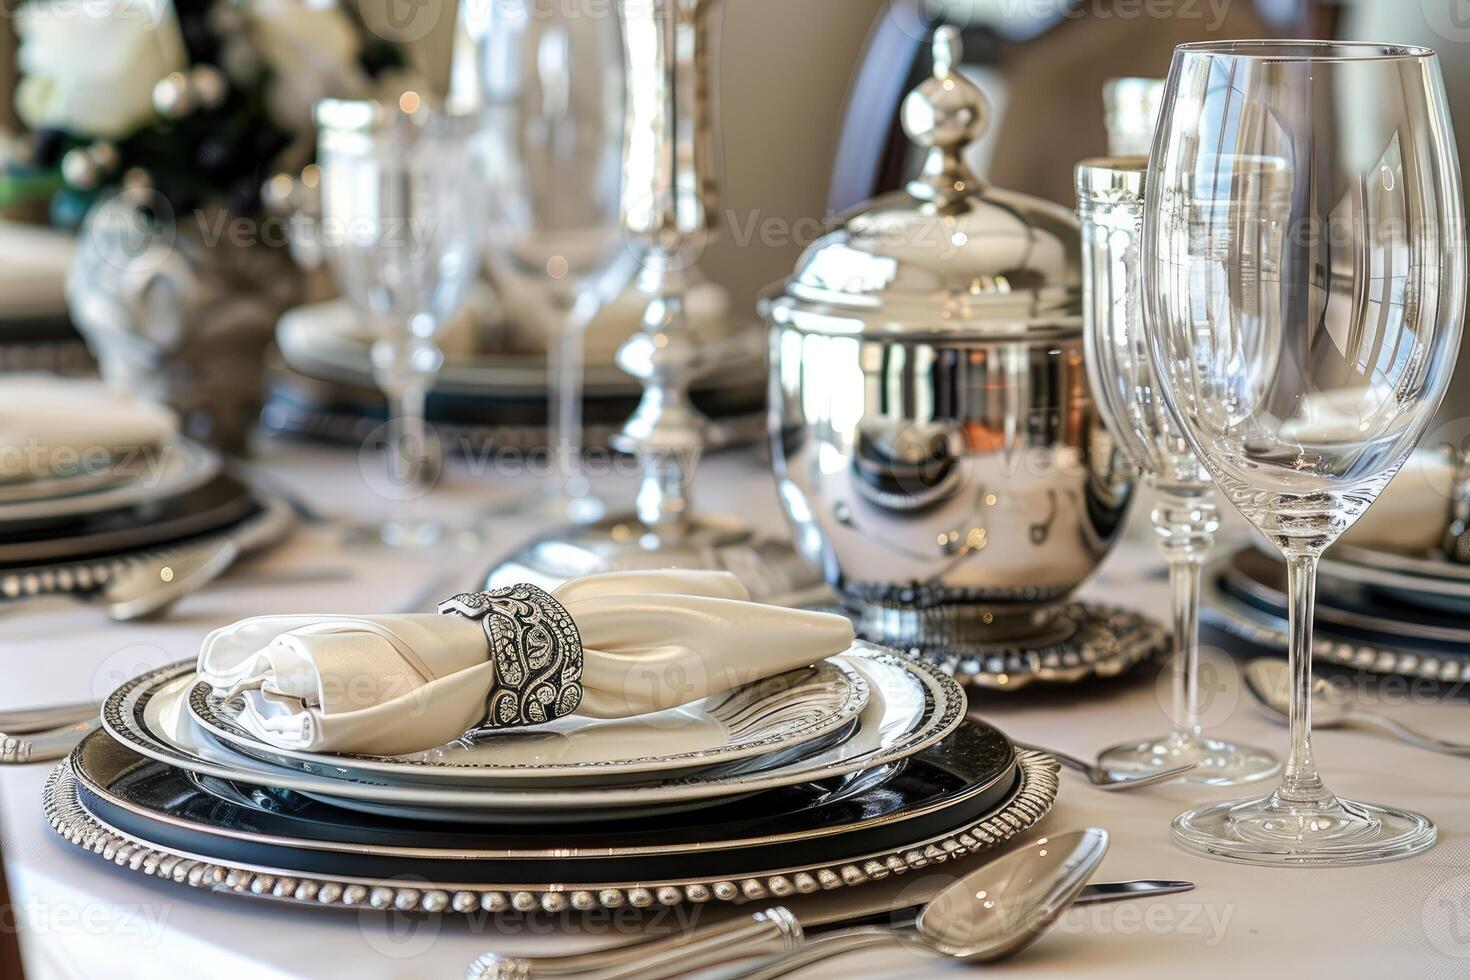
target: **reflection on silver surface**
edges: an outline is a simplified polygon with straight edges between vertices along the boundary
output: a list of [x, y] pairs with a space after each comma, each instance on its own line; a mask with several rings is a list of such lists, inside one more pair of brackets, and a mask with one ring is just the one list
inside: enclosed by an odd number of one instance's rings
[[958, 35], [942, 28], [936, 39], [936, 74], [908, 97], [903, 116], [907, 132], [931, 154], [907, 191], [880, 198], [808, 249], [791, 279], [765, 305], [771, 325], [771, 438], [779, 493], [801, 553], [837, 588], [865, 631], [889, 642], [925, 645], [972, 639], [1066, 641], [1052, 612], [1101, 561], [1120, 526], [1132, 489], [1090, 396], [1082, 355], [1078, 224], [1071, 213], [1053, 204], [985, 186], [965, 165], [960, 152], [983, 128], [986, 110], [982, 93], [950, 67], [958, 62]]

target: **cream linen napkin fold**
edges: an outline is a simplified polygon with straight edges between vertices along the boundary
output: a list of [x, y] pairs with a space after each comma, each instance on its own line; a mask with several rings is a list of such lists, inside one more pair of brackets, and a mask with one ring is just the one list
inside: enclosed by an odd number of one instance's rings
[[[456, 615], [400, 615], [392, 616], [268, 616], [245, 620], [210, 633], [198, 657], [199, 676], [220, 696], [244, 698], [240, 722], [261, 739], [278, 746], [315, 751], [397, 755], [432, 748], [455, 739], [485, 720], [487, 695], [498, 683], [481, 622]], [[577, 713], [598, 718], [621, 718], [672, 707], [827, 658], [848, 648], [854, 639], [851, 624], [844, 617], [751, 602], [743, 585], [730, 573], [670, 570], [608, 573], [570, 581], [551, 593], [571, 616], [581, 637], [583, 695]]]
[[[114, 390], [97, 381], [36, 375], [20, 375], [0, 378], [0, 481], [43, 478], [62, 472], [105, 466], [125, 452], [156, 447], [176, 431], [176, 420], [168, 409]], [[140, 461], [123, 461], [130, 465], [140, 465]]]

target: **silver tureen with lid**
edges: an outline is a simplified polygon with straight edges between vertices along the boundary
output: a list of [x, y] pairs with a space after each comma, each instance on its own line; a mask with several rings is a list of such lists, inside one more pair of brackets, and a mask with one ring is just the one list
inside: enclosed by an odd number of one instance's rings
[[1067, 597], [1099, 564], [1120, 529], [1132, 486], [1091, 398], [1084, 365], [1079, 225], [1070, 209], [989, 186], [970, 170], [961, 153], [986, 125], [986, 98], [959, 70], [958, 32], [942, 27], [935, 37], [935, 73], [909, 95], [901, 111], [905, 132], [928, 153], [919, 174], [903, 191], [885, 195], [845, 217], [840, 225], [806, 250], [791, 278], [768, 294], [762, 305], [770, 326], [772, 447], [780, 497], [801, 554], [821, 568], [867, 636], [922, 647], [1062, 644], [1080, 625], [1065, 614]]

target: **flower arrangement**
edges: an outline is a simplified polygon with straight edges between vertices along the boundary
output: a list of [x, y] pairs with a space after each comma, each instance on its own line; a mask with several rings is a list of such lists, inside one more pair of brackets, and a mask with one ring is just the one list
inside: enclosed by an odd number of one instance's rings
[[398, 48], [370, 33], [356, 16], [325, 0], [23, 0], [15, 21], [19, 41], [16, 110], [31, 132], [26, 151], [0, 172], [0, 207], [49, 198], [52, 223], [76, 228], [98, 199], [118, 189], [140, 191], [136, 198], [165, 203], [175, 216], [209, 207], [247, 215], [260, 211], [262, 184], [275, 173], [297, 171], [313, 157], [311, 105], [323, 96], [356, 98], [395, 93], [407, 84]]

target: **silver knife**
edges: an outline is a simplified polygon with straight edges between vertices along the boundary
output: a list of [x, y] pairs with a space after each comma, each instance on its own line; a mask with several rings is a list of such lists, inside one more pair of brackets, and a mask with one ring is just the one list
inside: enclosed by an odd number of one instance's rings
[[100, 714], [100, 705], [96, 700], [37, 708], [0, 711], [0, 732], [9, 735], [24, 735], [87, 720]]
[[[594, 976], [602, 980], [631, 980], [658, 966], [676, 962], [681, 972], [694, 972], [726, 962], [731, 948], [741, 948], [741, 959], [787, 952], [805, 936], [818, 935], [831, 929], [863, 925], [872, 921], [898, 925], [913, 920], [924, 905], [953, 881], [953, 877], [935, 876], [903, 891], [901, 903], [892, 898], [875, 902], [871, 896], [859, 901], [838, 902], [799, 917], [781, 905], [721, 922], [706, 928], [585, 953], [544, 957], [504, 957], [491, 953], [477, 958], [467, 971], [467, 980], [535, 980], [542, 977]], [[1193, 882], [1172, 880], [1139, 880], [1090, 884], [1081, 891], [1073, 904], [1094, 904], [1177, 893], [1194, 889]]]

